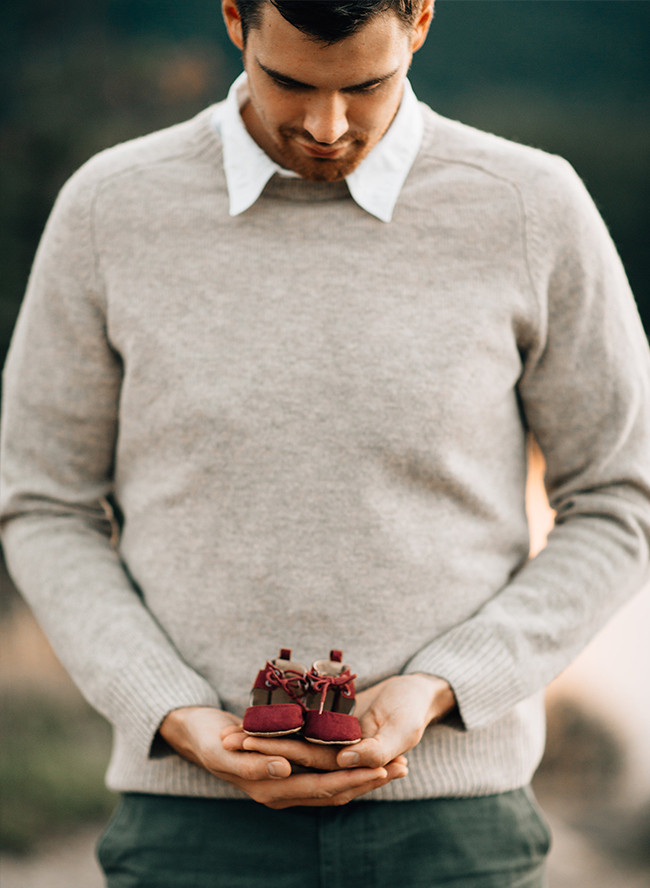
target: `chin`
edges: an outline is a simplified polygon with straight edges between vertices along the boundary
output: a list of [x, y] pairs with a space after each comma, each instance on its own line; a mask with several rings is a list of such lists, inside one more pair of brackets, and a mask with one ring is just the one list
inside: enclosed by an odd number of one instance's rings
[[323, 182], [334, 182], [343, 180], [358, 164], [358, 162], [346, 162], [322, 159], [324, 160], [313, 159], [308, 161], [303, 162], [300, 169], [294, 169], [304, 178], [312, 181]]
[[345, 157], [333, 159], [308, 157], [294, 150], [287, 150], [283, 152], [285, 159], [283, 164], [307, 180], [321, 182], [334, 182], [342, 180], [354, 170], [368, 153], [368, 148], [364, 145]]

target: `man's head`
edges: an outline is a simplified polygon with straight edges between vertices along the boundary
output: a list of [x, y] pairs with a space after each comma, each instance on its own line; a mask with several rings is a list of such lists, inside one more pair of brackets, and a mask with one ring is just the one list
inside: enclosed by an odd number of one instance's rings
[[251, 100], [242, 113], [247, 127], [257, 142], [279, 164], [315, 181], [334, 181], [345, 177], [359, 164], [388, 128], [399, 106], [403, 82], [413, 54], [424, 42], [433, 13], [433, 0], [222, 0], [224, 17], [231, 39], [243, 52], [244, 65], [248, 74]]

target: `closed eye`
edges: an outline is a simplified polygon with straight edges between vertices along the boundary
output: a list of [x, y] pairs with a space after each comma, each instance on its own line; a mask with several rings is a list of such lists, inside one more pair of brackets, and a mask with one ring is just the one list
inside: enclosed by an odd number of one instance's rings
[[[315, 87], [291, 81], [286, 81], [273, 77], [274, 84], [285, 91], [294, 92], [308, 92], [315, 91]], [[370, 94], [375, 92], [382, 86], [385, 81], [381, 81], [368, 85], [363, 85], [350, 87], [342, 89], [341, 92], [345, 94]]]
[[292, 81], [285, 81], [273, 76], [272, 79], [277, 86], [284, 90], [294, 92], [298, 92], [311, 91], [315, 89], [314, 87]]
[[[291, 92], [309, 92], [316, 91], [317, 87], [313, 85], [304, 83], [289, 77], [284, 76], [279, 72], [265, 66], [258, 60], [256, 60], [259, 67], [280, 89]], [[399, 69], [395, 70], [381, 77], [376, 78], [360, 83], [341, 88], [339, 92], [351, 94], [367, 94], [375, 92], [379, 87], [394, 77]]]
[[357, 94], [362, 93], [366, 94], [375, 92], [386, 82], [382, 80], [373, 84], [356, 86], [343, 89], [342, 92], [347, 93]]

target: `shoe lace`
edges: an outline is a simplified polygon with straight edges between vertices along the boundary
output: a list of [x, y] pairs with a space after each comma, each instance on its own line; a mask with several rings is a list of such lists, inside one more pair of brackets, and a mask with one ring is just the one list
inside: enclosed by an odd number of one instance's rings
[[297, 702], [302, 705], [301, 697], [306, 693], [307, 685], [305, 675], [297, 670], [291, 669], [282, 670], [269, 661], [267, 661], [264, 674], [264, 679], [267, 687], [275, 687], [280, 688]]
[[348, 698], [352, 696], [353, 690], [353, 682], [357, 674], [351, 674], [349, 669], [347, 669], [335, 676], [311, 671], [307, 674], [307, 679], [311, 689], [316, 692], [321, 692], [319, 714], [322, 714], [327, 694], [329, 690], [334, 688], [339, 690], [342, 695]]

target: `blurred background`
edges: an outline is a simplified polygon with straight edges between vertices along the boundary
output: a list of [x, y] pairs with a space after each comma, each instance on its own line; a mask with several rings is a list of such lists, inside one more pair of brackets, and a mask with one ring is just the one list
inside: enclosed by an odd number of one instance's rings
[[[59, 187], [82, 162], [103, 148], [187, 118], [222, 97], [241, 68], [238, 53], [226, 42], [217, 0], [24, 0], [0, 6], [0, 359], [4, 359], [37, 243]], [[436, 16], [428, 42], [415, 58], [411, 76], [417, 95], [442, 114], [567, 157], [585, 181], [606, 220], [627, 269], [646, 331], [650, 331], [650, 1], [628, 0], [436, 0]], [[549, 736], [547, 753], [536, 778], [536, 789], [555, 830], [550, 888], [639, 888], [650, 885], [650, 594], [647, 588], [623, 610], [570, 669], [555, 681], [548, 694]], [[102, 783], [110, 741], [110, 728], [80, 699], [0, 564], [0, 712], [3, 718], [0, 763], [0, 882], [4, 888], [95, 888], [102, 883], [92, 859], [92, 845], [116, 801]], [[541, 457], [532, 449], [528, 497], [533, 553], [542, 545], [553, 518], [543, 495]]]

